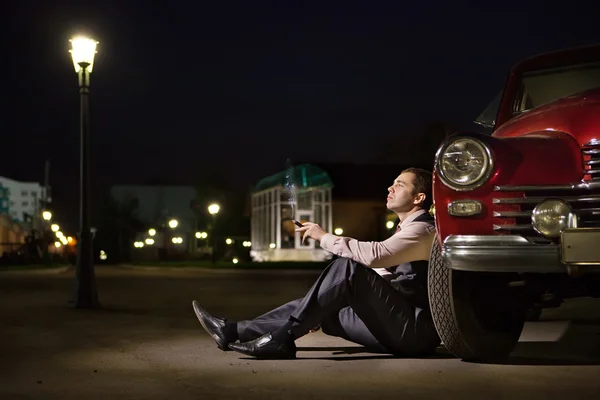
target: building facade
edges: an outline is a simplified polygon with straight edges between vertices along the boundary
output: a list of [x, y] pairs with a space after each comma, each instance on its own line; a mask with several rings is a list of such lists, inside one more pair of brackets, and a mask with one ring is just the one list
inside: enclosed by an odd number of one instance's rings
[[329, 232], [332, 232], [332, 213], [331, 198], [332, 183], [326, 172], [314, 165], [304, 164], [286, 170], [265, 178], [258, 182], [252, 194], [251, 208], [251, 237], [252, 249], [250, 253], [253, 261], [323, 261], [331, 258], [331, 254], [319, 248], [314, 241], [302, 242], [300, 233], [295, 232], [296, 226], [294, 221], [305, 222], [315, 222]]
[[36, 182], [22, 182], [4, 177], [0, 177], [0, 187], [5, 190], [0, 190], [0, 195], [4, 195], [0, 199], [0, 212], [7, 215], [13, 220], [21, 222], [26, 222], [32, 219], [39, 219], [43, 210], [43, 202], [45, 198], [45, 190], [43, 186]]

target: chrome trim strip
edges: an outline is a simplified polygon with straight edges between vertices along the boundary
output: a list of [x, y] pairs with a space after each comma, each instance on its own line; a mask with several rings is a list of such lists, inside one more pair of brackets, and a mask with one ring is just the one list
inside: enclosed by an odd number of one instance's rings
[[496, 231], [510, 230], [509, 231], [517, 230], [524, 231], [529, 230], [533, 230], [533, 226], [530, 224], [508, 224], [502, 225], [494, 224], [492, 228]]
[[584, 149], [581, 151], [585, 154], [589, 154], [591, 155], [596, 154], [600, 154], [600, 149]]
[[[535, 244], [520, 236], [516, 235], [451, 235], [445, 239], [442, 248], [442, 256], [446, 267], [454, 270], [488, 272], [496, 272], [567, 273], [567, 266], [561, 262], [559, 246], [552, 244]], [[584, 272], [600, 272], [600, 265], [593, 265], [582, 267]]]
[[[537, 197], [530, 197], [508, 198], [493, 198], [492, 200], [493, 204], [533, 204], [538, 203], [550, 197], [535, 196]], [[559, 198], [567, 202], [596, 202], [600, 201], [600, 195], [590, 195], [588, 196], [560, 196]]]
[[569, 184], [557, 185], [504, 185], [494, 186], [494, 191], [515, 191], [520, 192], [520, 191], [551, 190], [583, 190], [600, 189], [600, 180], [595, 182], [585, 182]]
[[595, 159], [597, 160], [589, 160], [584, 163], [587, 165], [591, 165], [600, 164], [600, 159]]
[[531, 216], [532, 212], [531, 210], [527, 211], [494, 211], [493, 214], [494, 217], [504, 218], [519, 217], [524, 217]]

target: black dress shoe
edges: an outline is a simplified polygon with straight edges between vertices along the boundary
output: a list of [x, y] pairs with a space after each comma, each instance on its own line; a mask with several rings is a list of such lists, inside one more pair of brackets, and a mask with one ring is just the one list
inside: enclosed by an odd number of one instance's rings
[[292, 359], [296, 357], [296, 346], [293, 340], [290, 340], [283, 343], [277, 342], [273, 339], [271, 333], [268, 333], [252, 341], [241, 343], [230, 343], [229, 348], [241, 353], [258, 358], [267, 359]]
[[222, 318], [212, 317], [209, 313], [202, 309], [196, 301], [193, 301], [192, 303], [195, 314], [203, 327], [216, 342], [219, 348], [224, 351], [229, 351], [228, 345], [231, 341], [231, 335], [227, 330], [226, 320]]

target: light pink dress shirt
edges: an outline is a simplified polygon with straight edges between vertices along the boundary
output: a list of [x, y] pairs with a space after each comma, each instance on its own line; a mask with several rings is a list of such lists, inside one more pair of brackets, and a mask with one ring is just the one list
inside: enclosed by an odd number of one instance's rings
[[409, 262], [423, 260], [429, 260], [432, 244], [436, 234], [434, 225], [423, 221], [414, 221], [415, 218], [427, 212], [426, 210], [419, 210], [406, 218], [400, 225], [401, 229], [389, 238], [381, 242], [361, 241], [352, 238], [333, 235], [329, 233], [325, 234], [320, 243], [321, 248], [338, 256], [351, 259], [373, 269], [382, 276], [391, 274], [385, 268], [392, 267]]

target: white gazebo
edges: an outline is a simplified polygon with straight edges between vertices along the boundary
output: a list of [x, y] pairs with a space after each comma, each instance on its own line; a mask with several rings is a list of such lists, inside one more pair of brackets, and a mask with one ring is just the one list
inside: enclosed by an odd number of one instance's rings
[[254, 261], [324, 261], [332, 258], [331, 253], [324, 251], [312, 240], [302, 243], [300, 234], [295, 232], [294, 220], [304, 223], [308, 221], [316, 223], [328, 232], [332, 232], [332, 207], [331, 190], [333, 186], [330, 178], [327, 173], [317, 166], [307, 164], [294, 167], [265, 178], [258, 182], [252, 195], [251, 234], [252, 249], [250, 253]]

